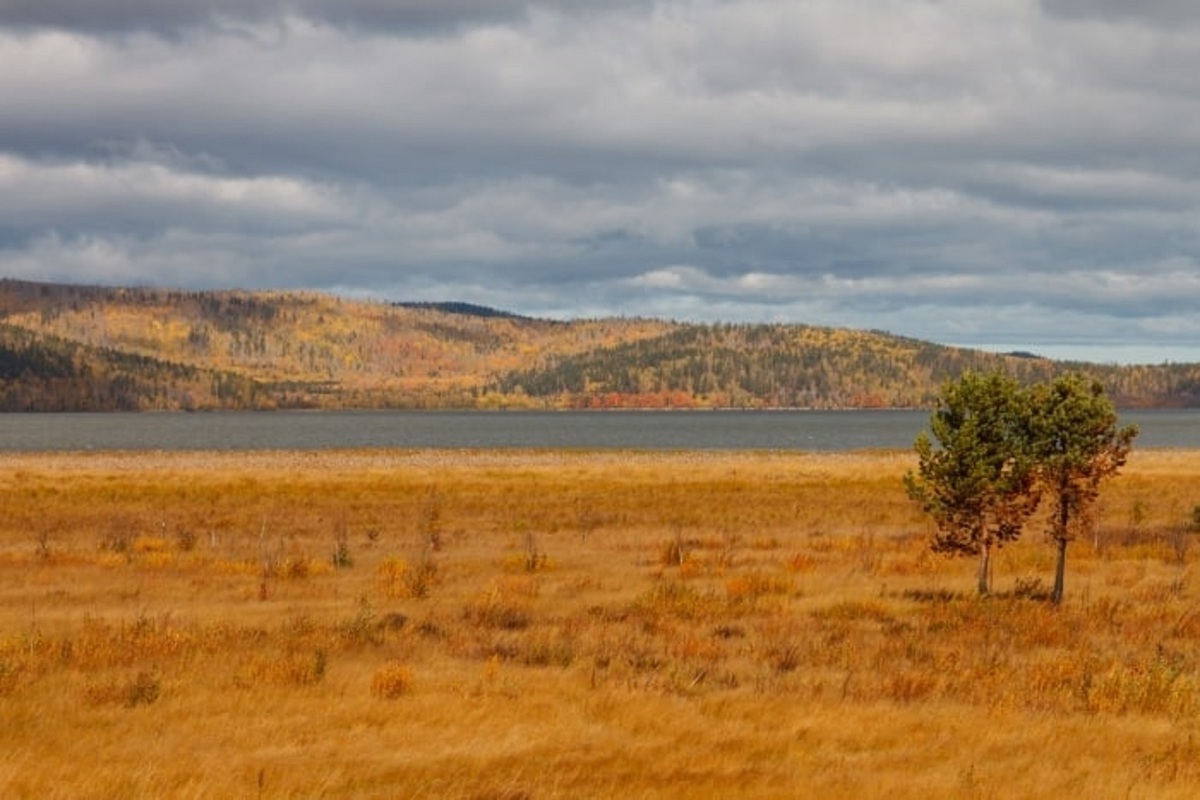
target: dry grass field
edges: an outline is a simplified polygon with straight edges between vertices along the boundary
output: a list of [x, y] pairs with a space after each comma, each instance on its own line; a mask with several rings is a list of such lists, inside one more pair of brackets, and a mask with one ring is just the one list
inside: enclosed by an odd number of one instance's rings
[[1200, 534], [1191, 532], [1200, 494], [1200, 453], [1136, 451], [1124, 474], [1106, 486], [1095, 532], [1069, 550], [1066, 601], [1055, 610], [1042, 597], [1052, 579], [1053, 549], [1035, 529], [996, 557], [993, 598], [974, 596], [974, 564], [929, 553], [929, 524], [906, 498], [899, 478], [914, 462], [908, 453], [784, 454], [349, 451], [315, 453], [6, 455], [0, 466], [0, 797], [427, 797], [512, 798], [592, 797], [1189, 798], [1200, 796]]

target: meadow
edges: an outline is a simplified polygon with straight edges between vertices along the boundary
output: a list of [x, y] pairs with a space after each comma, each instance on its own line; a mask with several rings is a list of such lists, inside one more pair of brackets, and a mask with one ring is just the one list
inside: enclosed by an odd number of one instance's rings
[[1200, 602], [1193, 579], [1200, 553], [1200, 453], [1136, 450], [1122, 475], [1105, 486], [1094, 531], [1070, 546], [1064, 605], [1046, 603], [1055, 555], [1035, 524], [994, 559], [994, 596], [975, 596], [974, 563], [930, 553], [930, 524], [905, 495], [900, 478], [916, 461], [910, 453], [760, 453], [362, 450], [337, 452], [12, 454], [0, 462], [0, 796], [16, 798], [434, 797], [501, 798], [601, 797], [1190, 798], [1200, 794]]

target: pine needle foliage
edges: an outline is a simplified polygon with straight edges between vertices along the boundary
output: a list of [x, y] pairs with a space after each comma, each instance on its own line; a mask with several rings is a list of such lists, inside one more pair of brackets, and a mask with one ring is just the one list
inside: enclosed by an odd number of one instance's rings
[[1030, 423], [1030, 443], [1040, 471], [1040, 479], [1052, 505], [1047, 533], [1057, 548], [1056, 578], [1051, 598], [1056, 605], [1062, 601], [1067, 544], [1089, 525], [1101, 482], [1117, 473], [1125, 463], [1138, 431], [1135, 425], [1118, 428], [1118, 414], [1099, 381], [1073, 373], [1032, 389], [1033, 413]]
[[1019, 538], [1026, 520], [1038, 505], [1036, 466], [1026, 441], [1027, 394], [1014, 379], [1001, 373], [981, 374], [968, 371], [958, 381], [947, 381], [930, 421], [932, 435], [923, 431], [914, 442], [919, 461], [916, 472], [909, 471], [905, 477], [906, 492], [933, 518], [936, 528], [932, 546], [935, 551], [955, 555], [978, 555], [978, 591], [983, 596], [990, 592], [990, 558], [993, 550]]

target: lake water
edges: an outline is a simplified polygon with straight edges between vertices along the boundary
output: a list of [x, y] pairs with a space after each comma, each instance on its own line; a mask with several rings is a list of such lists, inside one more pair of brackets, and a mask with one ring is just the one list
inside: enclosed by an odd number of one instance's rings
[[[924, 411], [502, 412], [252, 412], [112, 414], [0, 414], [0, 451], [195, 450], [240, 450], [364, 448], [424, 448], [477, 449], [513, 448], [848, 451], [866, 449], [908, 449], [930, 418]], [[1139, 424], [1141, 432], [1135, 444], [1138, 448], [1200, 449], [1200, 410], [1125, 412], [1121, 421]]]

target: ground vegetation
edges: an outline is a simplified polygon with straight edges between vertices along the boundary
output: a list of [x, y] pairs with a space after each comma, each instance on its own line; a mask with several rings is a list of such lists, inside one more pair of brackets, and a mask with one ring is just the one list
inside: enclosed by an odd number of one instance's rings
[[1040, 537], [1026, 536], [993, 554], [993, 591], [982, 599], [957, 564], [928, 548], [933, 524], [902, 488], [913, 454], [356, 451], [301, 453], [9, 454], [0, 470], [0, 795], [7, 797], [701, 797], [1194, 797], [1200, 789], [1200, 611], [1195, 585], [1200, 460], [1195, 453], [1137, 450], [1105, 491], [1073, 546], [1073, 589], [1058, 607], [1046, 602], [1056, 556]]

